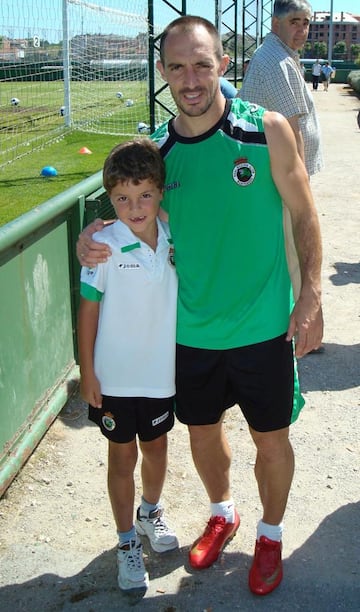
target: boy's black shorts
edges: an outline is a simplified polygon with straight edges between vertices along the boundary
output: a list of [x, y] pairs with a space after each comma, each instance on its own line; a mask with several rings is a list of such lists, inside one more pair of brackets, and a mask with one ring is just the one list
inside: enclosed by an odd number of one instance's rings
[[121, 397], [102, 396], [102, 408], [96, 408], [90, 405], [88, 415], [89, 419], [97, 424], [106, 438], [114, 442], [121, 443], [126, 443], [132, 441], [138, 435], [139, 439], [144, 442], [153, 440], [157, 438], [171, 430], [174, 424], [174, 397], [167, 398]]
[[223, 350], [200, 349], [177, 345], [176, 362], [176, 416], [183, 423], [190, 425], [199, 425], [214, 424], [219, 421], [224, 410], [235, 404], [239, 405], [249, 425], [255, 430], [261, 432], [276, 430], [290, 425], [294, 402], [294, 359], [292, 342], [285, 341], [285, 335], [263, 342], [239, 348]]

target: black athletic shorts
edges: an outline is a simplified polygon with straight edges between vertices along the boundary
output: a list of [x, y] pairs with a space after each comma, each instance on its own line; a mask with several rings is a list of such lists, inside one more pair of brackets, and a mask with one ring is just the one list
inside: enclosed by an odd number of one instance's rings
[[150, 441], [157, 438], [171, 430], [174, 424], [174, 398], [118, 397], [102, 396], [102, 408], [97, 408], [90, 405], [88, 415], [89, 419], [97, 424], [105, 437], [114, 442], [121, 443], [126, 443], [132, 441], [137, 435], [141, 441]]
[[224, 410], [235, 404], [239, 405], [249, 425], [255, 430], [261, 432], [276, 430], [290, 425], [294, 401], [294, 359], [292, 342], [285, 341], [285, 335], [263, 342], [239, 348], [223, 350], [213, 350], [193, 348], [177, 344], [176, 363], [176, 404], [175, 413], [180, 422], [190, 425], [199, 425], [214, 424], [219, 421]]

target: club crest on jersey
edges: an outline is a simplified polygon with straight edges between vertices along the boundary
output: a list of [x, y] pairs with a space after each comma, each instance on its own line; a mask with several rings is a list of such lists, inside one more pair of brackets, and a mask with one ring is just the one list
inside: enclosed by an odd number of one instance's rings
[[232, 176], [233, 174], [233, 179], [238, 185], [242, 186], [246, 186], [250, 185], [253, 181], [255, 177], [255, 168], [248, 162], [247, 158], [240, 158], [234, 161], [234, 166]]
[[173, 266], [175, 266], [174, 248], [173, 246], [172, 246], [171, 245], [169, 249], [168, 262]]

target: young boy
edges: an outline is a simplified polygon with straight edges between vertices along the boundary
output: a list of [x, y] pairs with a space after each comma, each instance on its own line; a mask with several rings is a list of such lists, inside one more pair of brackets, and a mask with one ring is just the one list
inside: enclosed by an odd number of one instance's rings
[[[104, 164], [103, 182], [118, 217], [117, 221], [94, 235], [97, 240], [108, 244], [112, 250], [111, 259], [92, 268], [83, 267], [81, 273], [81, 298], [78, 327], [82, 397], [89, 403], [89, 419], [97, 423], [108, 441], [108, 490], [119, 538], [118, 557], [118, 584], [123, 591], [144, 590], [148, 585], [148, 575], [144, 567], [142, 546], [137, 534], [146, 535], [154, 551], [163, 552], [179, 547], [177, 537], [165, 522], [160, 500], [167, 464], [167, 433], [174, 425], [176, 303], [177, 295], [177, 281], [168, 226], [159, 220], [158, 215], [165, 179], [164, 163], [156, 145], [146, 137], [118, 145], [111, 151]], [[141, 474], [143, 491], [141, 505], [137, 511], [136, 528], [133, 521], [135, 489], [134, 474], [138, 454], [137, 437], [142, 454]]]

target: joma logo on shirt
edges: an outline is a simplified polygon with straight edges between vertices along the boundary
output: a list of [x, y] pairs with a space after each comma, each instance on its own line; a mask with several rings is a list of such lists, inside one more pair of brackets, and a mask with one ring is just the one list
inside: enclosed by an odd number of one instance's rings
[[117, 266], [121, 269], [140, 269], [140, 264], [136, 263], [121, 263]]

